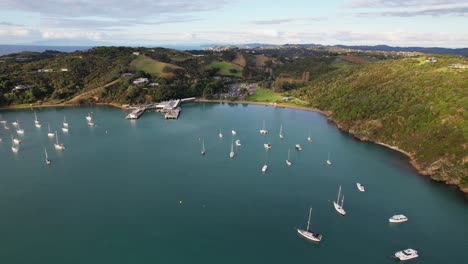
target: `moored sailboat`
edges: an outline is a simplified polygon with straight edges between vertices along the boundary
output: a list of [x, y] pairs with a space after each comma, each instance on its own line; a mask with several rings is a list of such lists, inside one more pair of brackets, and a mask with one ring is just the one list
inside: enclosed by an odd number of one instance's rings
[[343, 195], [341, 203], [341, 205], [339, 204], [339, 200], [341, 192], [341, 187], [340, 185], [339, 190], [337, 200], [333, 202], [335, 209], [340, 215], [346, 215], [346, 211], [343, 209], [344, 199], [344, 195]]
[[44, 149], [45, 153], [45, 163], [48, 165], [52, 164], [51, 163], [50, 158], [49, 160], [48, 154], [46, 150], [47, 149]]
[[51, 132], [50, 128], [50, 124], [48, 124], [48, 137], [52, 138], [56, 135], [55, 134]]
[[331, 165], [332, 164], [330, 160], [330, 152], [328, 152], [328, 157], [326, 161], [326, 164]]
[[282, 124], [281, 123], [279, 135], [280, 139], [284, 139], [284, 137], [282, 128]]
[[204, 142], [204, 138], [202, 141], [202, 146], [201, 155], [205, 155], [206, 152]]
[[235, 156], [234, 150], [233, 147], [233, 141], [231, 144], [231, 150], [229, 155], [231, 159]]
[[318, 233], [316, 233], [310, 230], [310, 223], [312, 208], [310, 208], [309, 212], [309, 216], [307, 224], [307, 229], [305, 230], [299, 229], [298, 227], [297, 231], [301, 236], [309, 240], [316, 242], [320, 242], [322, 239], [322, 235]]
[[263, 126], [261, 130], [260, 129], [260, 134], [264, 135], [268, 134], [268, 130], [265, 129], [265, 120], [263, 120]]
[[65, 148], [65, 147], [62, 142], [60, 145], [58, 139], [57, 130], [55, 133], [56, 141], [56, 143], [54, 145], [55, 149], [60, 150], [64, 150]]
[[292, 163], [290, 159], [290, 149], [288, 149], [288, 157], [286, 161], [286, 163], [289, 167], [290, 165], [291, 167]]

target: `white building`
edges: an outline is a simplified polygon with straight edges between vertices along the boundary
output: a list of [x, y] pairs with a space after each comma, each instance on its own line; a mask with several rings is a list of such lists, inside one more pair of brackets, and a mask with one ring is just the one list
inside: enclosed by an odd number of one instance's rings
[[139, 79], [135, 79], [133, 82], [133, 84], [140, 84], [148, 82], [148, 78], [137, 78]]

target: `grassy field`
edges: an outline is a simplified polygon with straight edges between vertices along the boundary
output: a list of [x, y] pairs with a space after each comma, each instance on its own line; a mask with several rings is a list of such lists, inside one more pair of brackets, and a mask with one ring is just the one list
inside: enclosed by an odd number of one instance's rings
[[171, 73], [163, 73], [163, 70], [166, 66], [174, 69], [179, 68], [181, 68], [177, 66], [172, 64], [165, 63], [155, 60], [143, 55], [140, 55], [130, 63], [131, 68], [134, 70], [139, 71], [143, 71], [156, 76], [166, 77], [170, 77]]
[[288, 95], [286, 95], [279, 93], [274, 92], [270, 89], [258, 88], [255, 92], [255, 93], [249, 96], [244, 100], [249, 101], [256, 102], [277, 103], [281, 103], [282, 105], [289, 106], [306, 106], [309, 104], [305, 101], [301, 100], [297, 98], [288, 96], [288, 101], [284, 101], [283, 98]]
[[[235, 64], [223, 61], [217, 61], [209, 64], [208, 67], [214, 68], [218, 68], [220, 69], [218, 73], [218, 74], [223, 76], [242, 77], [242, 67], [239, 66]], [[235, 70], [237, 72], [231, 72], [231, 70]]]

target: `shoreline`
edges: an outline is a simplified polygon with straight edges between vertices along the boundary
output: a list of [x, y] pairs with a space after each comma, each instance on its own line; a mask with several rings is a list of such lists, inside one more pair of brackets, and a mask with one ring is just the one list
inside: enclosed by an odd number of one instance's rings
[[[468, 188], [463, 188], [455, 183], [444, 180], [439, 180], [432, 178], [433, 173], [423, 169], [412, 154], [396, 146], [390, 145], [383, 142], [361, 138], [349, 131], [347, 131], [335, 120], [331, 118], [332, 111], [326, 111], [310, 107], [297, 105], [280, 103], [275, 105], [272, 103], [241, 100], [235, 101], [216, 99], [212, 100], [200, 98], [192, 102], [197, 103], [225, 103], [244, 104], [261, 105], [275, 107], [280, 107], [293, 109], [319, 113], [327, 117], [330, 121], [334, 123], [337, 129], [352, 136], [356, 139], [363, 142], [367, 142], [382, 146], [398, 152], [406, 156], [409, 162], [419, 175], [428, 176], [432, 181], [454, 186], [465, 195], [468, 194]], [[72, 104], [65, 104], [55, 104], [33, 105], [28, 106], [22, 105], [16, 105], [4, 107], [0, 107], [0, 110], [19, 109], [57, 107], [67, 107], [86, 106], [88, 105]], [[97, 103], [92, 105], [105, 106], [109, 106], [121, 109], [123, 109], [118, 103]]]
[[[332, 112], [317, 109], [291, 105], [285, 104], [277, 104], [276, 107], [281, 107], [301, 110], [320, 113], [329, 118], [341, 132], [346, 133], [352, 136], [356, 139], [363, 142], [367, 142], [382, 146], [398, 152], [402, 154], [407, 157], [409, 162], [419, 175], [425, 176], [429, 176], [432, 181], [442, 183], [449, 185], [456, 186], [459, 191], [464, 194], [468, 194], [468, 188], [462, 188], [458, 185], [444, 180], [439, 180], [432, 178], [433, 173], [430, 172], [422, 168], [420, 164], [416, 160], [414, 156], [410, 153], [402, 149], [397, 146], [390, 145], [383, 142], [366, 139], [361, 138], [354, 134], [350, 132], [343, 129], [338, 122], [330, 117]], [[244, 104], [263, 105], [275, 107], [272, 103], [260, 102], [254, 102], [242, 100], [240, 101], [216, 100], [198, 99], [194, 101], [200, 104], [200, 102], [223, 103], [235, 103]]]

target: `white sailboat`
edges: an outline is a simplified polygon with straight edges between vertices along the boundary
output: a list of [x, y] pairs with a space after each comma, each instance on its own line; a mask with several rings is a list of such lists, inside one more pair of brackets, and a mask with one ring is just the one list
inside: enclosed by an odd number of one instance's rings
[[218, 133], [219, 138], [223, 138], [223, 135], [221, 129], [219, 129], [219, 135]]
[[34, 112], [35, 117], [35, 121], [33, 122], [35, 122], [35, 126], [36, 128], [40, 128], [41, 126], [40, 122], [38, 120], [36, 112]]
[[231, 159], [235, 156], [235, 154], [233, 148], [233, 141], [231, 144], [231, 150], [229, 155]]
[[328, 152], [328, 157], [326, 161], [327, 164], [330, 165], [332, 164], [330, 160], [330, 152]]
[[239, 147], [241, 146], [241, 143], [239, 139], [235, 141], [236, 146]]
[[22, 135], [24, 134], [24, 129], [21, 129], [19, 123], [17, 125], [17, 131], [16, 129], [17, 134]]
[[19, 145], [15, 145], [15, 144], [13, 141], [12, 144], [11, 148], [13, 153], [17, 153], [19, 150]]
[[311, 133], [309, 128], [309, 133], [307, 139], [307, 140], [310, 144], [312, 141], [311, 134], [310, 136]]
[[92, 119], [91, 121], [87, 122], [88, 126], [89, 126], [93, 127], [97, 125], [93, 122], [92, 123]]
[[301, 236], [309, 240], [316, 242], [320, 242], [322, 239], [322, 235], [318, 233], [316, 233], [310, 230], [310, 223], [312, 208], [310, 208], [309, 212], [309, 216], [307, 224], [307, 229], [305, 230], [299, 229], [298, 227], [297, 231]]
[[56, 135], [55, 134], [51, 132], [50, 128], [50, 124], [48, 124], [48, 137], [52, 138]]
[[266, 161], [262, 167], [262, 169], [261, 169], [264, 174], [266, 172], [268, 167], [266, 163]]
[[66, 128], [70, 127], [69, 126], [69, 124], [66, 120], [66, 117], [64, 116], [63, 126]]
[[267, 150], [271, 149], [272, 145], [269, 143], [264, 143], [264, 146], [265, 150], [269, 151]]
[[280, 139], [284, 139], [284, 137], [282, 129], [282, 125], [281, 123], [279, 135]]
[[392, 223], [402, 223], [408, 221], [408, 219], [405, 215], [401, 214], [397, 215], [395, 215], [390, 218], [389, 217], [389, 222]]
[[48, 155], [46, 149], [44, 149], [45, 153], [45, 163], [48, 165], [52, 164], [51, 163], [50, 158], [49, 160]]
[[232, 128], [231, 132], [233, 136], [237, 135], [237, 132], [233, 129]]
[[202, 146], [201, 155], [205, 155], [206, 152], [204, 142], [204, 138], [202, 141]]
[[290, 160], [290, 149], [288, 149], [288, 157], [286, 161], [286, 163], [289, 167], [290, 165], [291, 167], [292, 163]]
[[64, 150], [65, 148], [65, 147], [62, 142], [62, 144], [59, 144], [58, 139], [57, 130], [55, 133], [56, 141], [56, 143], [54, 145], [55, 149], [60, 150]]
[[11, 137], [13, 144], [18, 145], [22, 142], [18, 139], [13, 137], [13, 135], [11, 135]]
[[13, 123], [12, 121], [12, 125], [16, 127], [17, 126], [19, 122], [18, 121], [14, 121]]
[[359, 191], [361, 192], [365, 192], [364, 184], [363, 186], [362, 184], [358, 182], [357, 184], [356, 182], [356, 185]]
[[295, 144], [295, 149], [298, 151], [302, 151], [302, 146], [299, 144]]
[[93, 121], [92, 120], [92, 118], [91, 113], [88, 113], [87, 117], [86, 115], [86, 120], [89, 122]]
[[261, 130], [260, 129], [260, 134], [264, 135], [268, 134], [268, 130], [265, 129], [265, 120], [263, 120], [263, 126]]
[[344, 200], [344, 195], [343, 195], [341, 203], [341, 205], [339, 204], [339, 200], [341, 192], [341, 187], [340, 185], [339, 190], [337, 200], [333, 202], [335, 209], [338, 213], [344, 216], [345, 214], [346, 216], [346, 212], [343, 208]]

